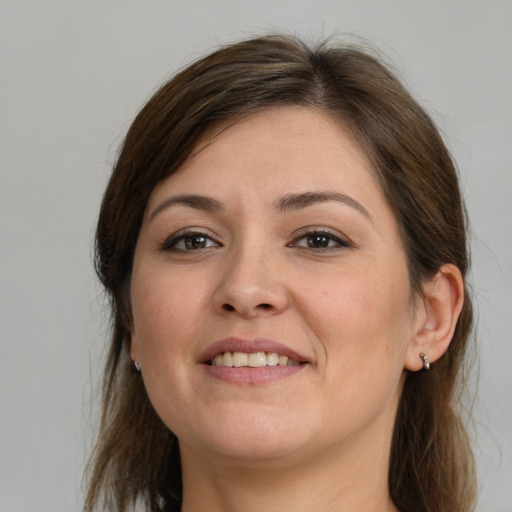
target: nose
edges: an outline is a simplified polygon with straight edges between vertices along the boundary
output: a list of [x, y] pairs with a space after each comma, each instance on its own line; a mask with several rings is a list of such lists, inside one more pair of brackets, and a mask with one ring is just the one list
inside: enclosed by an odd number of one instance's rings
[[274, 315], [285, 310], [288, 304], [288, 295], [283, 280], [282, 267], [279, 263], [279, 258], [273, 257], [270, 252], [258, 249], [233, 252], [235, 253], [224, 262], [225, 267], [221, 271], [218, 283], [214, 293], [213, 302], [215, 309], [218, 313], [236, 315], [247, 319]]

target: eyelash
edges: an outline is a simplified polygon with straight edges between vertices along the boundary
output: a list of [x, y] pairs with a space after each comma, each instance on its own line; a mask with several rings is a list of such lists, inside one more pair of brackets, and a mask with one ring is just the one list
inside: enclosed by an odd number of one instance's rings
[[167, 252], [171, 251], [182, 252], [186, 252], [201, 249], [207, 249], [211, 247], [200, 247], [195, 249], [187, 248], [178, 248], [177, 245], [181, 242], [187, 243], [185, 242], [195, 237], [199, 238], [199, 237], [203, 238], [208, 241], [212, 241], [218, 246], [223, 246], [213, 238], [213, 237], [206, 233], [192, 229], [188, 229], [179, 231], [164, 241], [161, 247], [162, 251]]
[[[343, 248], [348, 248], [353, 247], [352, 243], [338, 236], [327, 230], [321, 229], [310, 229], [305, 231], [295, 238], [291, 243], [287, 244], [287, 247], [296, 247], [317, 252], [323, 252], [334, 251]], [[190, 228], [191, 229], [182, 230], [176, 233], [169, 238], [165, 240], [161, 246], [161, 250], [165, 252], [190, 252], [200, 250], [208, 249], [212, 247], [222, 247], [222, 244], [206, 233]], [[178, 247], [179, 242], [187, 243], [187, 240], [191, 240], [195, 237], [202, 238], [207, 245], [205, 247]], [[328, 245], [325, 247], [312, 247], [307, 240], [315, 237], [324, 238]], [[300, 245], [299, 241], [305, 240], [307, 245]], [[215, 245], [208, 245], [211, 241]], [[330, 244], [334, 241], [334, 245]]]
[[[331, 251], [343, 248], [349, 248], [353, 246], [352, 243], [338, 236], [327, 230], [319, 229], [313, 229], [302, 233], [292, 242], [287, 246], [292, 247], [298, 247], [313, 250], [317, 252], [324, 252]], [[336, 245], [333, 246], [321, 247], [301, 246], [296, 243], [301, 240], [306, 240], [315, 237], [326, 237], [328, 245], [333, 241]]]

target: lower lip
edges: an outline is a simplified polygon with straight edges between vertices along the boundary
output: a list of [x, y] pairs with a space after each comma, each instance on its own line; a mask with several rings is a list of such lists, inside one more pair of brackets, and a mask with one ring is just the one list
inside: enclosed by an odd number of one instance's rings
[[253, 385], [256, 384], [262, 384], [281, 380], [297, 374], [304, 369], [307, 365], [303, 364], [296, 366], [268, 366], [255, 368], [249, 367], [236, 367], [216, 366], [203, 364], [204, 369], [208, 375], [218, 380], [232, 383]]

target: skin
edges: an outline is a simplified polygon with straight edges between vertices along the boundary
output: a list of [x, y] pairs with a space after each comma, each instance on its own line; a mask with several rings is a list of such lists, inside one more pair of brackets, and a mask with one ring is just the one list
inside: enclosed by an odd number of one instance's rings
[[[217, 133], [203, 149], [154, 189], [149, 201], [136, 248], [131, 286], [132, 321], [131, 358], [140, 362], [147, 393], [161, 419], [177, 436], [180, 443], [184, 489], [183, 511], [250, 511], [254, 510], [379, 511], [394, 510], [387, 491], [389, 451], [394, 420], [406, 370], [421, 370], [420, 352], [426, 351], [433, 360], [445, 351], [462, 303], [461, 281], [456, 270], [447, 265], [425, 289], [426, 297], [420, 300], [412, 295], [404, 250], [397, 223], [373, 175], [371, 165], [347, 132], [325, 115], [306, 108], [288, 107], [260, 112]], [[300, 353], [308, 364], [292, 375], [272, 382], [251, 384], [225, 382], [211, 377], [200, 362], [200, 356], [214, 341], [233, 336], [247, 339], [270, 338]], [[286, 196], [314, 192], [340, 193], [349, 200], [325, 200], [278, 210], [275, 205]], [[165, 201], [180, 194], [207, 196], [222, 205], [212, 209]]]

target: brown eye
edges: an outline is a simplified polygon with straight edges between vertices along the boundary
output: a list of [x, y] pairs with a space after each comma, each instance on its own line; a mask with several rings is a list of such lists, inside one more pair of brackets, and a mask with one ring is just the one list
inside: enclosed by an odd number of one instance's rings
[[322, 234], [314, 234], [316, 235], [311, 235], [306, 238], [307, 243], [308, 247], [313, 248], [327, 248], [332, 240], [327, 236]]
[[194, 236], [189, 236], [185, 238], [183, 238], [184, 245], [187, 250], [199, 249], [204, 248], [207, 246], [207, 237], [206, 237], [202, 235], [192, 235]]
[[298, 247], [316, 250], [333, 250], [346, 247], [350, 247], [351, 244], [330, 232], [318, 231], [320, 232], [313, 231], [300, 236], [290, 245], [294, 247]]
[[166, 241], [162, 246], [162, 250], [167, 251], [194, 251], [203, 249], [207, 249], [211, 247], [217, 247], [221, 244], [218, 243], [210, 237], [202, 233], [185, 233], [181, 234], [175, 235]]

